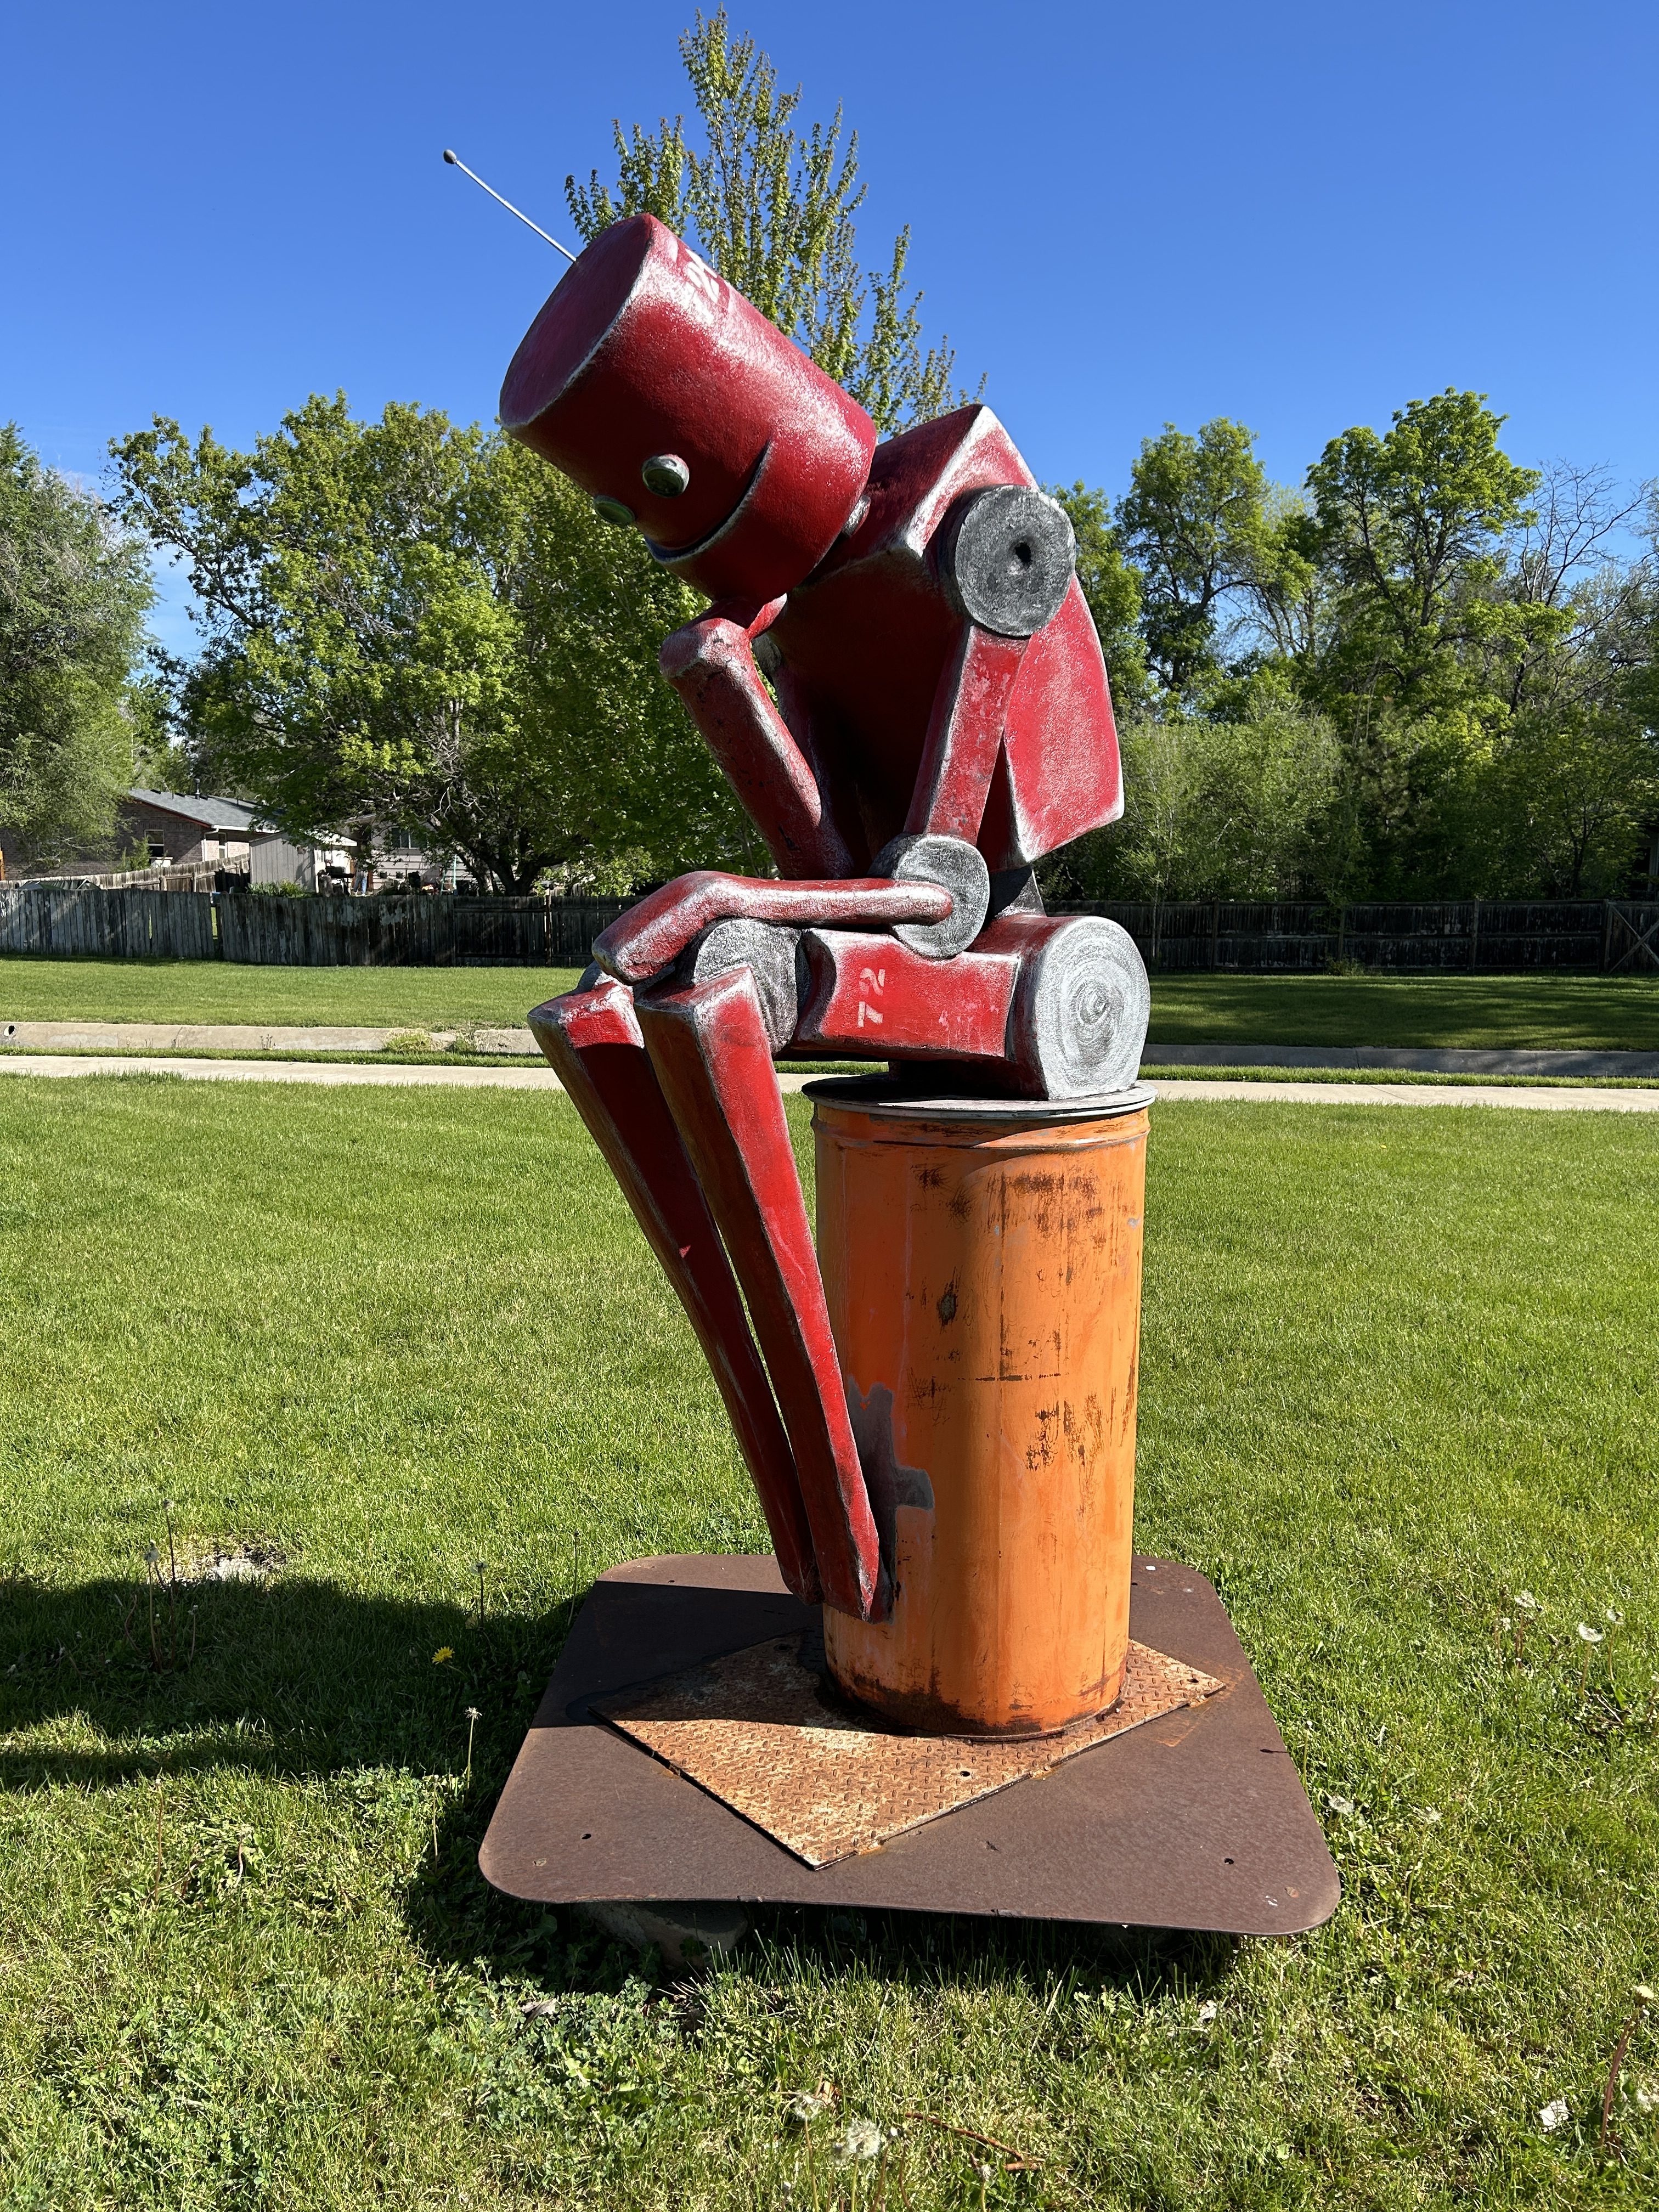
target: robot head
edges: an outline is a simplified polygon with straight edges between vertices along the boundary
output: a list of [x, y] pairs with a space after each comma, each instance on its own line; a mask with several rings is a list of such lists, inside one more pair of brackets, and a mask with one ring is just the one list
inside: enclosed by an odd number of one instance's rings
[[641, 528], [655, 558], [714, 599], [773, 599], [804, 580], [831, 547], [855, 508], [867, 477], [877, 433], [868, 416], [762, 314], [652, 216], [641, 214], [615, 222], [588, 246], [554, 291], [519, 347], [501, 389], [502, 426], [587, 490], [605, 519]]

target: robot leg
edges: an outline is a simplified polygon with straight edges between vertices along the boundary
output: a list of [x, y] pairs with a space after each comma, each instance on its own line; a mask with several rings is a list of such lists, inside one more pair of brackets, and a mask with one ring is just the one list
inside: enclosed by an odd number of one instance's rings
[[791, 1442], [826, 1603], [858, 1619], [884, 1618], [891, 1599], [855, 1439], [761, 1003], [750, 969], [739, 966], [690, 988], [653, 994], [635, 1007], [647, 1048], [744, 1291]]
[[713, 1373], [761, 1502], [785, 1583], [804, 1602], [816, 1602], [821, 1595], [812, 1539], [795, 1464], [726, 1253], [644, 1046], [630, 994], [625, 987], [609, 981], [548, 1002], [531, 1014], [529, 1024], [611, 1168], [687, 1314]]

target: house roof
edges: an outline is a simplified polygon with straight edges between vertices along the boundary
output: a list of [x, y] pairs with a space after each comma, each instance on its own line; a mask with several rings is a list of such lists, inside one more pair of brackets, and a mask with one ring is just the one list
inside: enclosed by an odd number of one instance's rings
[[259, 819], [258, 810], [230, 799], [155, 792], [133, 787], [126, 793], [127, 799], [207, 829], [242, 831], [267, 826]]

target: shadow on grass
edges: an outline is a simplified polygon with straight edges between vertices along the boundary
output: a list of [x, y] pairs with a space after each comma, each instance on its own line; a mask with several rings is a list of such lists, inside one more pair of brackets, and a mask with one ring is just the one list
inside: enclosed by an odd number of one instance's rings
[[[0, 1585], [0, 1790], [116, 1789], [165, 1777], [184, 1781], [223, 1770], [301, 1781], [386, 1768], [457, 1778], [437, 1806], [434, 1850], [404, 1894], [410, 1935], [429, 1960], [528, 1978], [549, 1992], [617, 1988], [641, 1963], [577, 1912], [510, 1899], [488, 1887], [477, 1868], [477, 1848], [568, 1629], [568, 1607], [478, 1613], [460, 1606], [361, 1596], [326, 1583], [278, 1577], [270, 1582], [181, 1585], [175, 1610], [158, 1598], [154, 1627], [144, 1584], [106, 1579], [57, 1589], [18, 1582]], [[914, 1985], [1011, 1976], [1041, 1986], [1065, 1972], [1145, 1996], [1205, 1989], [1222, 1978], [1237, 1947], [1223, 1939], [927, 1914], [859, 1914], [794, 1907], [757, 1912], [745, 1954], [758, 1971], [836, 1976], [854, 1969]], [[471, 1784], [461, 1789], [473, 1707]]]
[[1074, 1922], [980, 1918], [973, 1916], [891, 1912], [853, 1914], [787, 1907], [756, 1913], [750, 1944], [829, 1976], [856, 1965], [889, 1982], [918, 1986], [1019, 1982], [1040, 1990], [1068, 1975], [1086, 1984], [1114, 1987], [1149, 2002], [1170, 1993], [1202, 1994], [1223, 1981], [1240, 1948], [1240, 1938], [1194, 1932], [1101, 1926]]
[[471, 1610], [459, 1605], [362, 1596], [325, 1582], [279, 1577], [271, 1582], [180, 1584], [174, 1604], [137, 1583], [105, 1579], [64, 1589], [15, 1582], [0, 1585], [0, 1789], [112, 1786], [165, 1773], [184, 1778], [228, 1765], [253, 1774], [311, 1778], [368, 1768], [404, 1768], [426, 1774], [460, 1773], [466, 1759], [470, 1706], [480, 1714], [472, 1743], [474, 1784], [503, 1780], [567, 1631], [566, 1601], [544, 1612]]

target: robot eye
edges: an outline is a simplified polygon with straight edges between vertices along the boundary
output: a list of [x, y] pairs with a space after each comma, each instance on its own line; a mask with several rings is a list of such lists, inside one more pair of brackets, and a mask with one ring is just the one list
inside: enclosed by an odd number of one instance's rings
[[641, 465], [641, 478], [647, 490], [659, 497], [677, 498], [688, 489], [690, 472], [687, 463], [677, 454], [666, 453], [650, 457]]
[[592, 501], [594, 511], [599, 520], [615, 527], [628, 528], [635, 525], [636, 518], [633, 510], [622, 501], [605, 495], [595, 495]]

